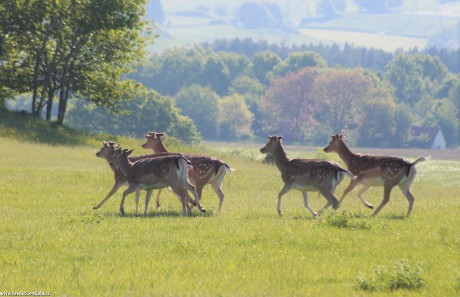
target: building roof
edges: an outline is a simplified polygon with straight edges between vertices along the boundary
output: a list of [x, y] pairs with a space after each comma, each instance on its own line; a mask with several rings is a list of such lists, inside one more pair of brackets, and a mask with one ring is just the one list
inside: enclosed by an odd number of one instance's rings
[[440, 128], [438, 127], [430, 127], [416, 126], [412, 126], [411, 129], [411, 135], [417, 137], [424, 135], [427, 135], [429, 139], [429, 140], [434, 141], [436, 137], [440, 130]]

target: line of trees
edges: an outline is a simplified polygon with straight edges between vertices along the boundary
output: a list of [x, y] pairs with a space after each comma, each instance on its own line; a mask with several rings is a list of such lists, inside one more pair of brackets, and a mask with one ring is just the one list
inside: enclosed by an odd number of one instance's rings
[[[421, 125], [441, 127], [445, 135], [449, 135], [448, 145], [457, 145], [460, 138], [459, 132], [460, 82], [458, 74], [452, 73], [437, 55], [415, 52], [399, 52], [390, 56], [382, 71], [360, 67], [328, 66], [327, 62], [319, 53], [312, 51], [289, 52], [285, 58], [271, 51], [255, 52], [249, 56], [225, 51], [215, 51], [210, 47], [196, 46], [189, 48], [174, 48], [151, 57], [150, 61], [139, 68], [137, 73], [130, 76], [162, 94], [172, 97], [183, 114], [193, 119], [200, 133], [207, 139], [218, 139], [233, 140], [237, 138], [265, 137], [267, 133], [280, 133], [297, 142], [321, 143], [332, 133], [346, 131], [357, 144], [365, 146], [401, 147], [411, 145], [410, 126]], [[245, 102], [239, 105], [240, 118], [230, 119], [231, 113], [222, 108], [222, 101], [240, 96]], [[349, 53], [349, 49], [341, 49], [337, 47], [336, 60]], [[224, 121], [228, 127], [233, 120], [233, 133], [229, 133], [222, 127]], [[236, 133], [240, 128], [244, 133]], [[236, 125], [240, 119], [241, 126]]]
[[1, 97], [11, 96], [16, 94], [31, 93], [30, 112], [38, 117], [44, 113], [47, 120], [51, 119], [53, 106], [57, 103], [57, 124], [63, 125], [70, 98], [80, 98], [91, 101], [98, 105], [116, 109], [122, 101], [134, 98], [136, 91], [136, 82], [128, 80], [120, 80], [121, 75], [131, 70], [133, 65], [143, 57], [147, 38], [148, 23], [142, 20], [144, 12], [145, 0], [103, 0], [99, 1], [83, 0], [79, 1], [63, 0], [20, 1], [16, 0], [5, 0], [0, 3], [0, 44], [1, 51], [0, 66]]

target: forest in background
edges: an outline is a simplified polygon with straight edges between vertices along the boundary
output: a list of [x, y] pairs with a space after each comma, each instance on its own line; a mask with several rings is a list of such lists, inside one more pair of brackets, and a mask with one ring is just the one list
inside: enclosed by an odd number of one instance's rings
[[[188, 48], [176, 48], [154, 55], [129, 78], [140, 82], [147, 87], [172, 100], [181, 113], [191, 119], [204, 139], [232, 141], [265, 138], [267, 134], [282, 134], [288, 141], [302, 143], [323, 144], [332, 133], [345, 133], [356, 145], [372, 147], [390, 147], [427, 146], [427, 139], [412, 137], [409, 130], [413, 126], [440, 127], [447, 138], [448, 146], [458, 146], [459, 133], [460, 82], [457, 68], [460, 56], [458, 51], [437, 50], [417, 51], [390, 53], [380, 50], [348, 46], [323, 46], [285, 47], [250, 40], [237, 40], [221, 40]], [[70, 112], [70, 123], [74, 113], [83, 119], [79, 126], [85, 128], [85, 112], [81, 105]], [[98, 112], [101, 127], [111, 115]]]
[[[26, 2], [8, 0], [0, 5], [0, 11], [7, 17], [1, 20], [0, 100], [11, 109], [28, 111], [36, 116], [95, 133], [105, 132], [139, 137], [148, 130], [162, 130], [186, 142], [194, 142], [199, 140], [252, 141], [270, 134], [282, 134], [288, 142], [322, 144], [333, 133], [346, 133], [350, 142], [360, 146], [389, 147], [427, 146], [426, 136], [413, 138], [410, 133], [411, 126], [440, 127], [446, 136], [448, 146], [457, 146], [460, 140], [459, 131], [459, 50], [433, 47], [426, 50], [413, 49], [388, 52], [379, 49], [336, 44], [284, 45], [249, 38], [225, 39], [169, 49], [145, 59], [148, 42], [158, 37], [147, 22], [140, 18], [145, 12], [145, 0], [116, 0], [69, 2], [38, 1]], [[272, 14], [276, 12], [276, 7], [269, 7]]]

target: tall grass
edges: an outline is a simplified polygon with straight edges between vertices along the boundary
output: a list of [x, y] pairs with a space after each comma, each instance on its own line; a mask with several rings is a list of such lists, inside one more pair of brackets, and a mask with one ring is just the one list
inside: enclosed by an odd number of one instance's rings
[[[419, 166], [419, 174], [412, 188], [416, 200], [410, 219], [404, 218], [408, 205], [403, 195], [395, 188], [390, 203], [374, 218], [369, 217], [371, 211], [364, 207], [353, 191], [336, 214], [329, 211], [316, 221], [304, 208], [300, 193], [293, 191], [285, 195], [282, 204], [284, 218], [276, 215], [277, 194], [283, 185], [276, 167], [261, 163], [257, 150], [226, 152], [205, 146], [185, 147], [169, 142], [170, 149], [218, 155], [237, 170], [227, 175], [223, 188], [226, 195], [221, 214], [217, 212], [218, 199], [209, 186], [205, 187], [202, 202], [209, 212], [204, 216], [195, 209], [192, 217], [183, 218], [177, 197], [163, 190], [160, 209], [150, 208], [148, 216], [135, 217], [134, 196], [128, 196], [125, 206], [128, 216], [122, 217], [117, 213], [122, 191], [114, 195], [99, 211], [91, 209], [107, 194], [113, 182], [112, 174], [105, 162], [94, 155], [101, 145], [93, 140], [79, 145], [52, 145], [0, 137], [0, 264], [0, 291], [44, 291], [56, 296], [357, 296], [367, 296], [371, 291], [360, 288], [358, 280], [371, 280], [376, 267], [391, 268], [403, 258], [410, 267], [419, 267], [423, 286], [416, 290], [405, 289], [372, 291], [372, 296], [458, 296], [460, 268], [460, 212], [458, 170], [460, 162], [432, 160]], [[136, 148], [135, 154], [146, 154], [139, 146], [143, 140], [133, 139], [118, 139], [124, 147]], [[375, 205], [381, 202], [382, 190], [377, 188], [368, 191], [366, 198]], [[327, 201], [313, 192], [309, 197], [313, 208], [317, 210]], [[336, 192], [341, 194], [349, 180], [345, 180]]]

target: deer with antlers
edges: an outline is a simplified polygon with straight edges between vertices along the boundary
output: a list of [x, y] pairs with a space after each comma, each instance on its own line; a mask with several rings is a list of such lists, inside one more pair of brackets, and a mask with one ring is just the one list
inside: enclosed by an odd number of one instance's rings
[[[114, 174], [114, 184], [112, 188], [103, 200], [93, 207], [93, 209], [97, 209], [103, 206], [105, 202], [123, 186], [128, 185], [128, 181], [126, 177], [123, 173], [119, 168], [115, 167], [112, 161], [116, 151], [119, 147], [119, 145], [111, 141], [104, 141], [102, 147], [96, 154], [97, 157], [101, 158], [106, 160]], [[163, 153], [159, 154], [154, 154], [139, 156], [130, 156], [129, 159], [131, 162], [135, 162], [141, 159], [150, 158], [168, 155], [176, 155], [171, 153]], [[140, 190], [136, 190], [136, 214], [139, 214], [139, 204]], [[144, 214], [148, 213], [147, 212], [149, 199], [146, 195], [146, 201]], [[193, 202], [188, 194], [187, 196], [189, 201]]]
[[356, 154], [352, 153], [345, 143], [345, 135], [334, 134], [330, 143], [324, 150], [326, 153], [336, 152], [346, 165], [349, 171], [358, 177], [352, 180], [344, 192], [339, 202], [341, 203], [347, 194], [360, 184], [364, 186], [358, 193], [360, 200], [369, 208], [373, 209], [373, 206], [366, 201], [361, 195], [372, 186], [384, 186], [384, 197], [381, 203], [372, 215], [377, 215], [382, 208], [388, 203], [392, 189], [397, 185], [410, 203], [406, 217], [410, 217], [414, 202], [414, 198], [410, 190], [416, 176], [416, 165], [420, 162], [425, 161], [430, 157], [422, 157], [413, 162], [408, 161], [402, 158], [391, 156], [377, 156]]
[[[233, 170], [230, 166], [218, 158], [200, 155], [184, 154], [185, 157], [191, 162], [191, 166], [188, 171], [188, 176], [191, 183], [195, 186], [199, 201], [202, 195], [202, 191], [205, 185], [210, 184], [217, 195], [219, 199], [219, 205], [218, 210], [221, 211], [224, 199], [224, 194], [222, 190], [222, 184], [227, 172], [232, 172]], [[146, 142], [142, 144], [142, 148], [147, 149], [151, 149], [155, 153], [167, 153], [168, 151], [163, 142], [165, 135], [165, 133], [149, 132], [143, 136], [145, 136]], [[159, 201], [160, 191], [157, 196], [156, 203], [157, 207], [159, 207]]]
[[180, 154], [163, 156], [152, 158], [144, 158], [134, 162], [130, 161], [128, 157], [134, 151], [122, 150], [120, 146], [115, 152], [112, 162], [115, 167], [121, 170], [126, 177], [129, 184], [128, 188], [123, 192], [123, 196], [120, 205], [120, 213], [124, 216], [124, 201], [127, 195], [140, 189], [147, 190], [146, 204], [147, 206], [153, 189], [161, 189], [169, 186], [180, 198], [183, 208], [183, 215], [185, 216], [192, 213], [186, 200], [186, 194], [187, 190], [191, 192], [195, 198], [194, 202], [201, 211], [205, 212], [200, 203], [194, 186], [189, 181], [187, 175], [188, 168], [190, 161]]
[[342, 180], [344, 175], [348, 175], [352, 180], [354, 177], [351, 173], [334, 162], [325, 160], [313, 159], [289, 159], [286, 154], [282, 145], [282, 136], [269, 136], [269, 141], [264, 147], [260, 149], [260, 153], [271, 154], [277, 167], [281, 173], [281, 177], [284, 183], [284, 186], [278, 195], [278, 203], [277, 210], [279, 215], [282, 216], [281, 205], [281, 199], [283, 195], [292, 189], [302, 191], [305, 206], [315, 218], [319, 214], [311, 209], [308, 202], [308, 191], [319, 191], [327, 200], [327, 204], [318, 212], [320, 213], [330, 205], [335, 209], [339, 208], [339, 203], [334, 195], [335, 188]]

